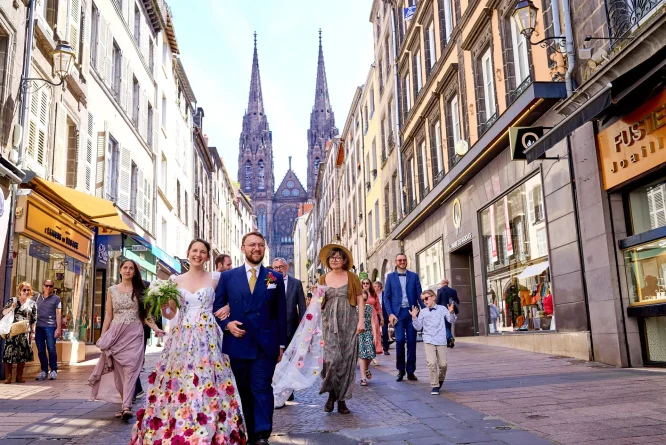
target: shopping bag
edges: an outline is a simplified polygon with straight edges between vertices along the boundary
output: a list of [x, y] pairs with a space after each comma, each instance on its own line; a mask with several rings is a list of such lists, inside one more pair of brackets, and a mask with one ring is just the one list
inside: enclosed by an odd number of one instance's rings
[[14, 311], [12, 310], [11, 312], [4, 316], [0, 322], [0, 335], [4, 338], [10, 332], [12, 324], [13, 324], [14, 320]]

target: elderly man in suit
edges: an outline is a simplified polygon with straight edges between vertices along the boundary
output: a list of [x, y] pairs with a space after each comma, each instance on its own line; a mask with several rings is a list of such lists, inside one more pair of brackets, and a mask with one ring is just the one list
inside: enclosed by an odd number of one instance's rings
[[[396, 381], [402, 381], [406, 371], [408, 379], [414, 381], [418, 379], [414, 374], [416, 367], [416, 340], [417, 334], [412, 324], [412, 319], [409, 311], [413, 306], [424, 307], [421, 297], [422, 289], [418, 275], [414, 272], [407, 270], [407, 256], [401, 253], [395, 257], [396, 271], [387, 275], [383, 297], [384, 305], [390, 323], [395, 327], [396, 349], [396, 366], [398, 373]], [[405, 358], [405, 344], [407, 348], [407, 354]]]

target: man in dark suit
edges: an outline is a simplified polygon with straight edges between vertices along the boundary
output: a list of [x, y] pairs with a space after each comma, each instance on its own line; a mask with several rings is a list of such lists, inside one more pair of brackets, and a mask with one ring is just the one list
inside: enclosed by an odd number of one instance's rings
[[222, 273], [216, 292], [216, 296], [213, 308], [214, 313], [229, 303], [230, 309], [230, 316], [224, 320], [217, 319], [218, 324], [224, 331], [223, 352], [229, 356], [241, 400], [249, 438], [249, 444], [258, 445], [268, 445], [268, 439], [271, 434], [274, 408], [272, 381], [276, 364], [281, 360], [287, 341], [287, 315], [284, 280], [281, 274], [270, 270], [262, 266], [266, 247], [266, 241], [260, 232], [250, 232], [243, 237], [241, 249], [245, 256], [245, 263], [241, 266]]
[[[409, 380], [415, 381], [417, 378], [414, 373], [416, 368], [416, 340], [417, 334], [412, 324], [412, 318], [409, 311], [413, 306], [424, 307], [421, 297], [422, 290], [418, 274], [407, 270], [407, 256], [401, 253], [395, 257], [396, 271], [387, 275], [384, 293], [384, 306], [388, 315], [390, 323], [395, 327], [396, 349], [396, 366], [398, 373], [396, 381], [402, 381], [406, 372]], [[405, 344], [407, 348], [407, 355], [405, 360]]]
[[[449, 280], [445, 278], [441, 281], [441, 286], [438, 290], [436, 304], [448, 307], [451, 303], [454, 303], [454, 311], [456, 315], [459, 313], [459, 307], [460, 301], [457, 295], [457, 291], [449, 286]], [[455, 339], [453, 336], [451, 329], [452, 325], [445, 319], [447, 343], [447, 347], [452, 348], [455, 346]]]

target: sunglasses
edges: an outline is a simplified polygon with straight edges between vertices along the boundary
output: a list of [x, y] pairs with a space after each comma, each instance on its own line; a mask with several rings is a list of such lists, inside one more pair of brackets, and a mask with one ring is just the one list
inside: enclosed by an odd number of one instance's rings
[[20, 291], [23, 293], [27, 292], [31, 292], [31, 290], [27, 288], [23, 289]]
[[52, 284], [45, 284], [43, 286], [48, 288], [52, 288], [55, 286]]

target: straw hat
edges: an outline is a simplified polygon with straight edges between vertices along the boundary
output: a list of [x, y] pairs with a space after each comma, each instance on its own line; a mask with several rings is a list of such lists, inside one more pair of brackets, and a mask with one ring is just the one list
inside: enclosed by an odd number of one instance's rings
[[347, 270], [351, 269], [353, 265], [353, 258], [351, 252], [347, 248], [340, 244], [333, 243], [324, 246], [321, 250], [319, 254], [319, 259], [322, 265], [326, 267], [329, 267], [327, 262], [327, 258], [329, 253], [332, 249], [339, 249], [343, 251], [346, 255], [348, 259], [348, 263]]

